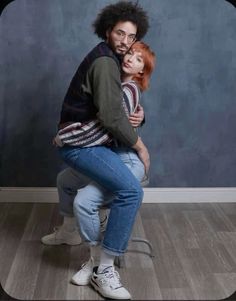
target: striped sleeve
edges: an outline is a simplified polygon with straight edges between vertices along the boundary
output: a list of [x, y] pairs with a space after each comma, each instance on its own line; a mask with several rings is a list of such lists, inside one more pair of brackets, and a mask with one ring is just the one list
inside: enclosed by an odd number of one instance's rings
[[128, 116], [136, 111], [137, 107], [139, 103], [140, 97], [140, 91], [138, 87], [135, 82], [131, 81], [130, 82], [126, 82], [122, 83], [123, 95], [123, 104], [125, 111], [127, 115]]

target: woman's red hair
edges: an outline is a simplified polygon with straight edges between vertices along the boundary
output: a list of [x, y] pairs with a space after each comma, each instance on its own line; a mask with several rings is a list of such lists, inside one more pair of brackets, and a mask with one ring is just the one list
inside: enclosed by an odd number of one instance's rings
[[144, 66], [143, 73], [137, 75], [132, 78], [138, 85], [141, 90], [142, 91], [146, 90], [149, 86], [149, 83], [150, 77], [155, 65], [155, 55], [154, 53], [147, 44], [143, 43], [144, 42], [137, 41], [131, 46], [130, 50], [141, 52], [144, 63]]

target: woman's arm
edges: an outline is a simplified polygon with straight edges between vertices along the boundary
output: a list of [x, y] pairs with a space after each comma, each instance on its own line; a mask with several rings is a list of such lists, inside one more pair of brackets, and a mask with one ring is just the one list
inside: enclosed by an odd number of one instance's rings
[[[142, 108], [139, 103], [141, 94], [138, 87], [135, 82], [131, 81], [133, 82], [127, 82], [122, 84], [123, 91], [124, 95], [123, 104], [125, 108], [126, 113], [129, 115], [129, 121], [131, 118], [132, 122], [131, 123], [134, 127], [138, 125], [142, 122], [144, 115], [143, 109]], [[142, 141], [140, 137], [139, 136], [137, 141], [132, 147], [137, 153], [140, 159], [143, 163], [145, 168], [145, 172], [147, 175], [150, 165], [150, 159], [148, 151], [146, 147]], [[141, 111], [138, 111], [138, 107], [139, 109]], [[134, 115], [134, 112], [138, 112], [136, 113]]]
[[147, 174], [149, 170], [150, 166], [150, 158], [149, 153], [146, 147], [142, 141], [140, 137], [138, 137], [137, 143], [132, 146], [132, 147], [137, 153], [140, 159], [143, 163], [145, 168], [145, 173]]
[[142, 106], [140, 105], [138, 105], [136, 112], [135, 112], [131, 114], [130, 113], [129, 120], [130, 122], [133, 127], [138, 127], [142, 125], [143, 125], [144, 121], [144, 111]]

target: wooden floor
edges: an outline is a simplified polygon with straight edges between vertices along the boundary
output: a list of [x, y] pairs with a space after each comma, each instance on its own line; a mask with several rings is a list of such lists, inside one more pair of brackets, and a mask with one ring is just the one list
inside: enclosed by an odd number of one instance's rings
[[[219, 203], [175, 204], [143, 204], [135, 224], [134, 235], [145, 237], [151, 241], [154, 248], [155, 258], [152, 259], [140, 251], [148, 251], [141, 243], [132, 243], [128, 248], [137, 250], [141, 252], [128, 252], [125, 256], [125, 267], [119, 269], [122, 281], [129, 290], [135, 300], [217, 300], [226, 298], [236, 290], [236, 203]], [[78, 287], [69, 283], [71, 277], [88, 257], [88, 248], [84, 245], [71, 247], [67, 246], [45, 246], [40, 243], [40, 238], [51, 231], [55, 225], [60, 224], [61, 218], [58, 214], [58, 204], [1, 203], [0, 204], [0, 278], [2, 286], [9, 295], [19, 299], [34, 300], [103, 300], [90, 286]]]

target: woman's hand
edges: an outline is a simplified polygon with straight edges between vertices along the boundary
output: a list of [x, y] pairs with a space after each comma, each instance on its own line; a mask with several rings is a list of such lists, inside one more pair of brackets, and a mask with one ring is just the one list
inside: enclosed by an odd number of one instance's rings
[[64, 144], [61, 140], [58, 134], [53, 138], [52, 144], [57, 147], [62, 147]]
[[138, 105], [136, 113], [130, 114], [129, 118], [130, 124], [131, 122], [132, 127], [136, 127], [140, 126], [140, 125], [142, 122], [144, 118], [144, 111], [142, 106], [140, 105]]
[[139, 137], [136, 143], [132, 148], [135, 149], [140, 159], [143, 163], [145, 168], [145, 173], [147, 176], [150, 166], [150, 158], [148, 150], [142, 141], [140, 137]]

